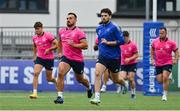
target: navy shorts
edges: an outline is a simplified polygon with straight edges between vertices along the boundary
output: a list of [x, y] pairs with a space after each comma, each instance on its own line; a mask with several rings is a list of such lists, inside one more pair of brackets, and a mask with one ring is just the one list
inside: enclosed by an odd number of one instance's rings
[[43, 59], [39, 57], [38, 56], [34, 62], [35, 64], [39, 64], [43, 66], [44, 68], [45, 66], [45, 69], [49, 70], [53, 70], [54, 63], [54, 59]]
[[60, 59], [60, 62], [64, 62], [70, 65], [75, 73], [78, 74], [83, 74], [84, 72], [84, 62], [82, 62], [71, 60], [67, 58], [64, 56], [63, 55]]
[[156, 66], [156, 75], [163, 73], [163, 71], [167, 71], [171, 73], [172, 71], [172, 65], [165, 65], [163, 66]]
[[107, 69], [114, 73], [115, 73], [119, 72], [120, 64], [120, 59], [108, 59], [101, 56], [99, 56], [96, 62], [97, 63], [103, 64]]
[[128, 73], [131, 72], [135, 72], [136, 74], [137, 68], [136, 63], [132, 64], [126, 65], [121, 65], [121, 71], [124, 71]]

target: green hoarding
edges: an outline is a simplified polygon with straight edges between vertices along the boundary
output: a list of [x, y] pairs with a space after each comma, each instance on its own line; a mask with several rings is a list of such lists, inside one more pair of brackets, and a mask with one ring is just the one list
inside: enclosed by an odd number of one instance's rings
[[170, 88], [169, 86], [170, 91], [180, 91], [180, 60], [177, 62], [179, 63], [173, 66], [172, 75], [172, 80], [170, 84]]

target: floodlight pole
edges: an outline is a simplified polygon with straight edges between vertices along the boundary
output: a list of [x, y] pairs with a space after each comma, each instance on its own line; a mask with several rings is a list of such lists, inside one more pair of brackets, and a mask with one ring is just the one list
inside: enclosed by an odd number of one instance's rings
[[149, 6], [150, 8], [150, 4], [149, 0], [146, 0], [146, 13], [145, 11], [146, 17], [146, 21], [149, 21], [150, 17], [149, 19], [149, 8], [150, 10]]
[[57, 2], [56, 7], [56, 35], [58, 38], [58, 32], [60, 25], [60, 21], [59, 23], [60, 19], [60, 12], [59, 14], [60, 10], [60, 0], [55, 1]]
[[157, 0], [153, 0], [153, 22], [156, 22], [157, 20]]

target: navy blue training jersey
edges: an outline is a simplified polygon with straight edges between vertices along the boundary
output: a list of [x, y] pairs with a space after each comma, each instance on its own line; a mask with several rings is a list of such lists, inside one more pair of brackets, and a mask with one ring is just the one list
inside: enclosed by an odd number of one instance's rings
[[[99, 56], [102, 56], [109, 59], [119, 59], [120, 57], [120, 45], [123, 44], [124, 44], [124, 38], [122, 32], [119, 27], [111, 22], [107, 23], [109, 24], [103, 24], [99, 25], [96, 29], [96, 32], [98, 36], [98, 42]], [[117, 41], [118, 44], [115, 46], [109, 46], [103, 43], [101, 43], [101, 39], [104, 38], [108, 41]]]

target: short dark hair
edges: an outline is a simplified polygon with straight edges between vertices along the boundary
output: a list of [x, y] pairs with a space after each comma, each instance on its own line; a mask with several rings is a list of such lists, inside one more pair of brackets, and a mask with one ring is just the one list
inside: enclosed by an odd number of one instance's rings
[[112, 13], [111, 10], [108, 8], [103, 8], [100, 13], [100, 14], [104, 13], [108, 13], [111, 17]]
[[73, 15], [77, 20], [77, 15], [75, 13], [71, 12], [69, 12], [68, 15]]
[[161, 27], [160, 30], [165, 30], [167, 33], [167, 28], [165, 27]]
[[35, 22], [34, 27], [35, 28], [41, 27], [42, 29], [43, 25], [41, 22]]
[[123, 31], [123, 36], [129, 36], [129, 32], [127, 31]]

